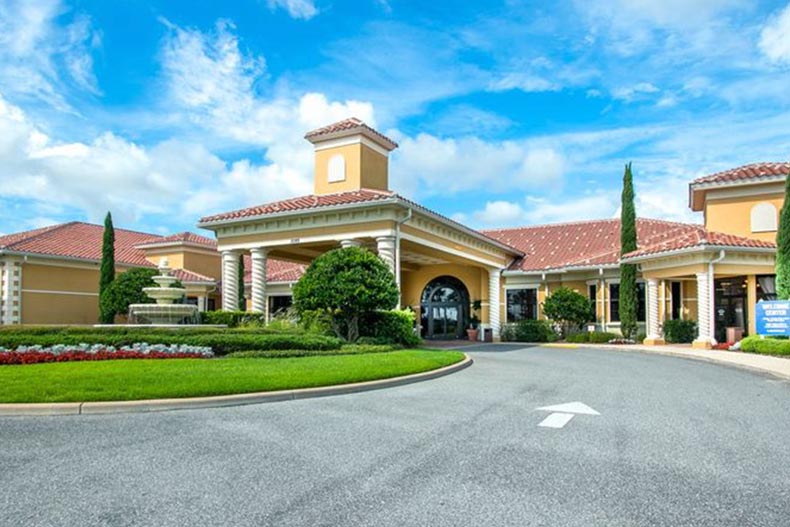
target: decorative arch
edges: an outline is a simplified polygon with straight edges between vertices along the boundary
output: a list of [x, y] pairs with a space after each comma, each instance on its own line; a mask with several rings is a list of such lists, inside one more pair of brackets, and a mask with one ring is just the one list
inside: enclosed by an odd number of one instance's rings
[[328, 182], [330, 183], [344, 181], [346, 178], [346, 165], [344, 156], [340, 154], [335, 154], [328, 160]]
[[426, 339], [441, 339], [446, 340], [462, 338], [469, 323], [470, 298], [467, 287], [457, 278], [450, 276], [439, 276], [428, 283], [421, 294], [421, 317], [422, 337]]
[[756, 204], [752, 207], [750, 215], [751, 217], [751, 232], [767, 232], [776, 231], [778, 227], [777, 211], [775, 206], [771, 203], [765, 202]]

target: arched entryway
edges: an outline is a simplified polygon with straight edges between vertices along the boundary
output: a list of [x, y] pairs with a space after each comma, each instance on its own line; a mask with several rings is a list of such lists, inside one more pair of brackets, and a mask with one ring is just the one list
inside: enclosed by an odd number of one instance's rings
[[441, 276], [431, 281], [423, 291], [421, 299], [421, 317], [422, 337], [426, 339], [453, 339], [462, 338], [468, 325], [470, 301], [468, 291], [464, 284], [456, 278], [449, 276]]

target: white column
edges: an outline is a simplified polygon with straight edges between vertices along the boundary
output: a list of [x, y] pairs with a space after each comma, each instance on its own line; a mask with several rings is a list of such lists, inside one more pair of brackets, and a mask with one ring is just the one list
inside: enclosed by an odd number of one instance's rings
[[713, 336], [713, 326], [712, 322], [713, 316], [713, 304], [712, 289], [708, 272], [696, 273], [697, 287], [697, 314], [698, 336], [693, 345], [699, 347], [706, 347], [715, 343]]
[[395, 274], [395, 236], [383, 236], [376, 238], [378, 255], [384, 262], [393, 274]]
[[6, 303], [6, 293], [7, 287], [5, 283], [5, 261], [2, 259], [0, 259], [0, 325], [6, 325], [6, 317], [5, 313]]
[[660, 330], [659, 307], [658, 279], [647, 279], [646, 303], [647, 331], [647, 339], [654, 341], [661, 339]]
[[341, 248], [358, 247], [362, 246], [361, 241], [353, 239], [344, 239], [340, 241]]
[[22, 264], [11, 259], [6, 259], [4, 265], [0, 266], [0, 278], [2, 293], [2, 298], [0, 302], [2, 305], [2, 318], [1, 320], [2, 324], [9, 325], [21, 323], [21, 313], [22, 309], [21, 300]]
[[498, 340], [500, 336], [500, 290], [501, 288], [500, 283], [501, 275], [499, 269], [489, 270], [489, 321], [492, 331], [492, 335], [495, 340]]
[[222, 251], [222, 309], [225, 311], [237, 311], [239, 303], [238, 288], [239, 254], [234, 251]]
[[251, 249], [252, 271], [251, 296], [252, 302], [252, 311], [258, 313], [265, 313], [266, 309], [266, 289], [267, 259], [268, 249], [264, 248], [256, 248]]

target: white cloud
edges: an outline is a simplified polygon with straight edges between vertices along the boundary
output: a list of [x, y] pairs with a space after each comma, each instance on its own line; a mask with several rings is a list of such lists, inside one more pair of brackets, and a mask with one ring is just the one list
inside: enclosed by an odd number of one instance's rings
[[790, 64], [790, 3], [784, 9], [778, 12], [769, 19], [761, 31], [759, 43], [759, 47], [769, 60], [776, 63], [785, 63]]
[[269, 9], [283, 9], [287, 11], [290, 16], [296, 19], [300, 19], [307, 20], [317, 15], [318, 11], [313, 0], [268, 0]]
[[551, 148], [530, 145], [523, 141], [488, 142], [472, 136], [467, 137], [442, 139], [432, 135], [422, 133], [414, 137], [396, 137], [400, 142], [400, 150], [394, 155], [391, 179], [396, 187], [408, 194], [418, 193], [424, 195], [481, 190], [492, 192], [527, 189], [538, 184], [556, 185], [561, 184], [565, 169], [565, 160], [561, 152]]
[[101, 45], [101, 36], [92, 26], [91, 18], [81, 14], [66, 16], [66, 23], [57, 24], [54, 20], [68, 12], [59, 0], [9, 0], [0, 3], [0, 89], [3, 93], [35, 98], [63, 111], [74, 111], [66, 98], [70, 89], [85, 91], [98, 95], [100, 91], [93, 69], [93, 52]]
[[614, 98], [629, 102], [640, 99], [660, 91], [657, 87], [650, 83], [646, 82], [641, 82], [634, 85], [616, 88], [612, 90], [611, 94]]

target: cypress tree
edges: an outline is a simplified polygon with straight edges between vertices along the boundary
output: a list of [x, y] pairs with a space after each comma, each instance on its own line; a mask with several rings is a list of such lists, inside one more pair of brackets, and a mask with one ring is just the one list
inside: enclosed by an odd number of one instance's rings
[[244, 256], [242, 253], [239, 257], [238, 276], [238, 309], [241, 311], [246, 311], [247, 306], [245, 297], [244, 274], [245, 276]]
[[104, 324], [111, 324], [114, 320], [114, 313], [110, 310], [103, 308], [101, 300], [102, 296], [109, 286], [115, 280], [115, 257], [114, 244], [115, 240], [114, 229], [111, 213], [108, 211], [104, 222], [104, 226], [102, 250], [102, 255], [100, 267], [99, 292], [99, 302], [100, 322]]
[[[637, 309], [638, 305], [636, 275], [636, 266], [632, 264], [620, 264], [619, 304], [620, 326], [623, 337], [629, 339], [634, 338], [638, 330], [637, 319]], [[630, 161], [625, 167], [621, 203], [621, 256], [637, 249], [637, 237], [632, 170]]]
[[787, 202], [790, 197], [790, 174], [785, 181], [785, 192], [784, 203], [781, 210], [780, 215], [777, 237], [776, 268], [776, 291], [778, 299], [785, 300], [790, 299], [790, 203]]

